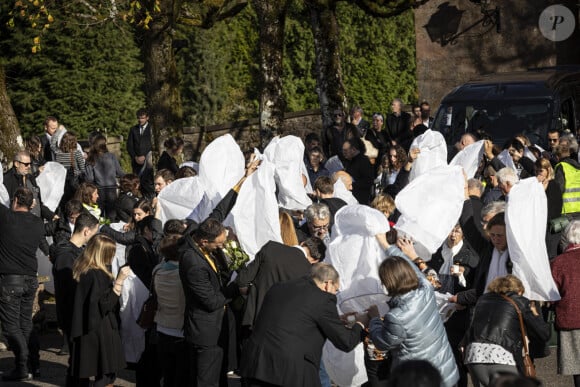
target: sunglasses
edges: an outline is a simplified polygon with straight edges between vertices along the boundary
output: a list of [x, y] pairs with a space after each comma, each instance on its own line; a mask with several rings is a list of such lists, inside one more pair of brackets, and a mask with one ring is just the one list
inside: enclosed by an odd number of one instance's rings
[[17, 162], [27, 167], [31, 165], [32, 163], [30, 162], [26, 162], [28, 163], [19, 161]]

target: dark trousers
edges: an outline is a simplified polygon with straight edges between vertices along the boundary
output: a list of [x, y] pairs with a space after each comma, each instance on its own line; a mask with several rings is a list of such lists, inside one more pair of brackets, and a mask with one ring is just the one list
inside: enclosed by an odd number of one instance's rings
[[387, 387], [390, 374], [391, 360], [392, 359], [388, 358], [383, 360], [370, 360], [365, 350], [364, 364], [367, 373], [368, 381], [362, 385], [365, 387]]
[[188, 385], [188, 374], [187, 347], [184, 338], [166, 335], [158, 331], [158, 340], [157, 347], [158, 359], [160, 363], [163, 380], [163, 387], [178, 387]]
[[223, 387], [227, 386], [227, 373], [222, 371], [223, 355], [223, 349], [217, 345], [211, 346], [203, 346], [192, 344], [188, 344], [190, 363], [190, 368], [193, 373], [192, 377], [193, 381], [192, 385], [200, 387]]
[[136, 387], [160, 387], [161, 373], [157, 356], [157, 333], [155, 328], [151, 328], [146, 332], [145, 339], [145, 348], [136, 366]]
[[24, 374], [28, 373], [29, 341], [32, 330], [32, 315], [33, 303], [38, 286], [38, 282], [36, 276], [16, 275], [10, 275], [2, 274], [0, 277], [0, 321], [2, 325], [4, 335], [6, 338], [10, 348], [14, 352], [16, 372]]
[[117, 187], [103, 187], [98, 189], [99, 198], [98, 201], [99, 206], [103, 211], [103, 216], [109, 219], [113, 222], [117, 220], [116, 210], [115, 206], [115, 202], [117, 198]]

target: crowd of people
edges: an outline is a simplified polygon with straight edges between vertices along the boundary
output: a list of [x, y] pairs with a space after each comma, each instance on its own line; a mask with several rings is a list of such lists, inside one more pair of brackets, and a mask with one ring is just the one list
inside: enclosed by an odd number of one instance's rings
[[[246, 386], [364, 385], [369, 386], [467, 386], [469, 376], [475, 386], [536, 385], [527, 375], [527, 360], [549, 356], [550, 316], [556, 315], [558, 373], [572, 375], [575, 386], [580, 386], [580, 268], [580, 190], [578, 144], [573, 133], [550, 131], [547, 151], [519, 134], [501, 148], [484, 132], [466, 132], [457, 144], [446, 144], [442, 136], [430, 129], [433, 123], [428, 102], [412, 105], [412, 114], [404, 113], [402, 100], [394, 99], [389, 114], [374, 113], [370, 124], [359, 106], [348, 114], [336, 109], [332, 125], [301, 139], [291, 136], [275, 139], [262, 152], [242, 152], [231, 137], [219, 138], [209, 145], [198, 164], [183, 160], [184, 139], [168, 137], [155, 169], [151, 159], [151, 128], [145, 108], [137, 112], [138, 125], [130, 129], [127, 142], [132, 171], [127, 174], [107, 147], [107, 138], [99, 133], [90, 136], [88, 153], [81, 148], [74, 133], [59, 125], [55, 116], [46, 118], [44, 135], [27, 139], [2, 179], [0, 221], [0, 323], [7, 346], [14, 354], [15, 369], [2, 375], [4, 381], [21, 381], [40, 376], [39, 339], [32, 326], [33, 305], [38, 287], [38, 259], [51, 261], [58, 323], [63, 335], [62, 355], [69, 355], [66, 386], [112, 386], [117, 372], [127, 366], [135, 370], [137, 386], [227, 386], [228, 374], [237, 373]], [[62, 184], [61, 192], [49, 191], [41, 178], [50, 172], [52, 186]]]

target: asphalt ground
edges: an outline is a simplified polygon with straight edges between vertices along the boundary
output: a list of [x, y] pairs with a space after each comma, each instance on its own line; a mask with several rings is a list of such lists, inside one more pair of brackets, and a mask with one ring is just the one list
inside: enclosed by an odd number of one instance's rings
[[[54, 386], [64, 386], [68, 356], [58, 355], [63, 342], [62, 336], [56, 328], [54, 306], [50, 304], [44, 304], [44, 322], [40, 331], [41, 359], [41, 376], [30, 381], [22, 382], [0, 382], [0, 386], [10, 387], [35, 386], [49, 387]], [[572, 377], [558, 375], [556, 371], [556, 349], [554, 346], [549, 357], [535, 360], [538, 377], [546, 387], [573, 387]], [[117, 376], [115, 386], [125, 387], [135, 385], [135, 373], [131, 370], [122, 370]], [[11, 351], [0, 352], [0, 372], [10, 372], [14, 365], [14, 358]], [[238, 378], [229, 378], [229, 387], [241, 386]]]

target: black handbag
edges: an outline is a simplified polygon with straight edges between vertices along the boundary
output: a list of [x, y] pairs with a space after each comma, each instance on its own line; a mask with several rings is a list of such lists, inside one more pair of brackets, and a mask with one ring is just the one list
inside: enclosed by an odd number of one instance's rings
[[150, 290], [150, 294], [148, 298], [144, 303], [142, 307], [138, 318], [135, 322], [142, 328], [148, 330], [154, 326], [155, 315], [158, 308], [158, 302], [154, 287], [154, 280], [157, 270], [153, 272], [153, 275], [151, 281]]

